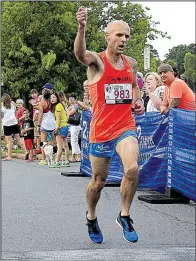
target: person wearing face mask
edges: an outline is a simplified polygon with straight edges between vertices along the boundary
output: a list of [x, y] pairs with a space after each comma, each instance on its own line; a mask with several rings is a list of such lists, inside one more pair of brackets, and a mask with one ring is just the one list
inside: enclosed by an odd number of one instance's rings
[[194, 93], [184, 81], [180, 79], [175, 77], [174, 74], [173, 68], [168, 64], [163, 63], [159, 66], [158, 71], [159, 76], [160, 74], [161, 80], [165, 86], [164, 97], [163, 101], [160, 107], [160, 109], [161, 113], [165, 114], [172, 108], [177, 108], [181, 109], [194, 111], [196, 107], [195, 100], [195, 95]]
[[161, 80], [159, 76], [156, 72], [150, 72], [146, 74], [144, 79], [145, 83], [145, 86], [147, 90], [147, 92], [149, 96], [149, 100], [147, 104], [147, 108], [146, 111], [149, 112], [159, 112], [160, 110], [160, 106], [162, 101], [161, 96], [164, 91], [165, 87], [164, 85], [163, 87]]

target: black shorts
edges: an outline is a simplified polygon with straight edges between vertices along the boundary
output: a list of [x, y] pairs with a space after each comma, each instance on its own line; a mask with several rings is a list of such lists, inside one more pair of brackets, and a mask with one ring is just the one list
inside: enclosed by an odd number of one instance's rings
[[14, 125], [8, 126], [3, 126], [4, 130], [4, 136], [9, 136], [13, 135], [18, 134], [20, 133], [20, 129], [18, 124]]

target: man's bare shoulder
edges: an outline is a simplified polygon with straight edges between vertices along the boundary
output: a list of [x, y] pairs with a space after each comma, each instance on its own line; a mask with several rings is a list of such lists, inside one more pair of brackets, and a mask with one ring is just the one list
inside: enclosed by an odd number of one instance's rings
[[171, 88], [175, 87], [173, 88], [184, 88], [187, 84], [182, 80], [177, 78], [172, 82], [171, 87]]
[[134, 71], [137, 71], [137, 61], [133, 58], [129, 56], [124, 55], [126, 56], [125, 57], [129, 63], [131, 67]]
[[133, 66], [137, 65], [137, 61], [133, 58], [129, 56], [124, 55], [126, 56], [125, 57], [132, 66], [133, 64]]

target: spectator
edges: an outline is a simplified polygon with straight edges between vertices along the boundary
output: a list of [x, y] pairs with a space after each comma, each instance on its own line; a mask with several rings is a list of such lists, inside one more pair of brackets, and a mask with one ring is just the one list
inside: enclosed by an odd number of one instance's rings
[[162, 82], [165, 84], [164, 99], [161, 105], [160, 110], [161, 108], [161, 113], [166, 114], [170, 108], [177, 108], [187, 110], [195, 110], [195, 96], [193, 92], [183, 80], [176, 78], [175, 79], [173, 68], [168, 64], [164, 64], [164, 63], [159, 66], [158, 71], [158, 72], [161, 77]]
[[[56, 157], [55, 162], [52, 166], [51, 164], [51, 168], [59, 168], [60, 166], [64, 166], [69, 167], [69, 152], [67, 140], [68, 133], [67, 114], [63, 105], [60, 101], [59, 97], [57, 93], [53, 93], [51, 96], [51, 111], [54, 112], [55, 116], [56, 124], [55, 133], [57, 145], [57, 153]], [[60, 164], [60, 160], [62, 155], [62, 150], [64, 146], [65, 152], [65, 161], [62, 161], [62, 164]]]
[[[22, 143], [24, 143], [23, 135], [22, 137], [21, 135], [21, 130], [24, 118], [24, 117], [23, 113], [25, 109], [23, 105], [24, 103], [25, 102], [21, 99], [17, 99], [15, 104], [16, 106], [16, 117], [18, 121], [19, 129], [19, 133], [21, 140]], [[13, 141], [13, 149], [17, 149], [17, 142], [14, 138]]]
[[[54, 115], [51, 111], [51, 105], [49, 100], [50, 100], [51, 93], [50, 90], [44, 88], [42, 91], [43, 99], [39, 104], [39, 109], [38, 126], [38, 130], [41, 134], [41, 140], [43, 147], [46, 143], [47, 145], [47, 134], [48, 132], [51, 133], [54, 131], [55, 127], [55, 120]], [[47, 163], [45, 159], [45, 156], [43, 148], [41, 148], [42, 152], [42, 159], [39, 163], [39, 165], [47, 165]]]
[[39, 98], [39, 94], [37, 90], [36, 89], [32, 89], [30, 93], [31, 99], [29, 102], [33, 107], [33, 116], [36, 109], [39, 110], [39, 102], [42, 100]]
[[142, 102], [143, 102], [145, 110], [145, 112], [147, 108], [147, 104], [149, 100], [149, 96], [144, 83], [143, 74], [141, 72], [137, 72], [137, 84], [139, 88], [141, 91]]
[[89, 94], [86, 92], [84, 92], [83, 97], [83, 101], [85, 104], [85, 105], [89, 106], [90, 104]]
[[25, 136], [24, 137], [25, 146], [27, 151], [27, 157], [25, 158], [26, 162], [32, 162], [33, 160], [33, 149], [34, 131], [34, 124], [32, 119], [30, 119], [30, 115], [29, 110], [25, 109], [23, 113], [24, 119], [22, 126], [21, 135]]
[[82, 101], [78, 101], [77, 103], [83, 110], [87, 110], [91, 111], [91, 109], [89, 97], [88, 93], [84, 92], [83, 97], [83, 103]]
[[147, 111], [147, 105], [150, 98], [149, 97], [148, 91], [147, 91], [146, 87], [145, 83], [141, 91], [141, 93], [142, 101], [144, 105], [145, 111]]
[[36, 146], [36, 150], [34, 152], [35, 156], [36, 155], [40, 153], [41, 153], [41, 149], [40, 145], [41, 141], [40, 134], [38, 131], [38, 124], [39, 108], [39, 104], [41, 100], [39, 97], [39, 94], [37, 90], [36, 89], [32, 89], [30, 93], [32, 99], [28, 102], [33, 106], [33, 114], [34, 130], [34, 135]]
[[16, 102], [16, 117], [18, 121], [18, 125], [20, 126], [20, 129], [23, 123], [23, 119], [24, 119], [23, 113], [25, 109], [23, 105], [24, 105], [24, 103], [22, 99], [17, 99]]
[[34, 128], [34, 139], [36, 146], [36, 150], [34, 151], [34, 155], [40, 154], [41, 152], [41, 146], [40, 148], [41, 139], [40, 134], [38, 130], [38, 122], [39, 114], [39, 110], [35, 109], [33, 116]]
[[152, 112], [154, 111], [159, 112], [161, 103], [162, 102], [161, 95], [164, 91], [165, 86], [163, 86], [160, 78], [158, 74], [154, 72], [150, 72], [146, 74], [144, 79], [146, 88], [149, 96], [149, 100], [147, 104], [147, 108], [146, 111], [148, 112]]
[[140, 89], [141, 91], [144, 85], [143, 74], [141, 72], [137, 72], [137, 84]]
[[[70, 129], [71, 140], [72, 156], [71, 161], [74, 162], [79, 162], [80, 160], [80, 149], [78, 141], [79, 134], [81, 129], [80, 123], [69, 123]], [[70, 106], [69, 106], [67, 111], [70, 118], [77, 114], [78, 114], [79, 107], [76, 100], [76, 96], [73, 92], [69, 97], [69, 100]]]
[[65, 92], [60, 91], [59, 93], [58, 91], [58, 94], [60, 101], [63, 105], [66, 110], [68, 106], [68, 102], [66, 97], [64, 93]]
[[10, 161], [12, 158], [12, 136], [13, 134], [19, 145], [20, 145], [24, 152], [26, 151], [25, 148], [24, 144], [21, 140], [19, 134], [20, 131], [19, 128], [18, 122], [16, 118], [16, 109], [14, 105], [11, 101], [11, 99], [9, 95], [8, 94], [4, 94], [3, 97], [3, 105], [1, 109], [1, 114], [2, 122], [4, 133], [5, 138], [7, 145], [8, 150], [8, 154], [6, 158], [4, 160]]
[[49, 90], [50, 94], [54, 93], [53, 92], [53, 85], [50, 83], [46, 83], [43, 87], [43, 89]]
[[88, 94], [89, 94], [88, 84], [88, 80], [85, 80], [83, 83], [83, 87], [85, 92]]

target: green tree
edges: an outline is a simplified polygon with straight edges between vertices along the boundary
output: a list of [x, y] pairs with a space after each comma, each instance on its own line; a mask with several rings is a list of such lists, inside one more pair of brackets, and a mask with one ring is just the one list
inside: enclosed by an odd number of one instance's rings
[[150, 71], [152, 72], [156, 72], [157, 70], [157, 60], [155, 56], [151, 55], [150, 66]]
[[11, 87], [12, 94], [16, 97], [24, 93], [28, 93], [29, 89], [34, 88], [40, 90], [44, 83], [51, 82], [56, 87], [61, 85], [61, 89], [68, 90], [68, 86], [73, 82], [76, 84], [75, 88], [79, 88], [79, 83], [81, 79], [81, 75], [77, 74], [78, 68], [74, 68], [74, 64], [75, 58], [73, 52], [73, 41], [77, 27], [75, 20], [75, 15], [77, 8], [76, 3], [50, 2], [3, 2], [2, 26], [2, 57], [3, 77], [4, 83]]
[[173, 67], [177, 67], [177, 63], [173, 60], [167, 60], [167, 63]]
[[180, 75], [184, 73], [185, 72], [184, 65], [184, 60], [185, 54], [189, 52], [193, 54], [196, 50], [196, 46], [195, 44], [194, 44], [187, 45], [180, 45], [176, 46], [171, 49], [170, 49], [168, 54], [166, 54], [166, 59], [163, 61], [169, 63], [168, 61], [174, 61], [176, 63], [176, 67], [179, 72]]
[[[48, 1], [46, 2], [30, 1], [28, 2], [2, 2], [2, 60], [3, 80], [5, 87], [10, 88], [12, 95], [16, 97], [24, 95], [28, 95], [30, 89], [35, 88], [40, 91], [42, 86], [47, 82], [54, 84], [56, 90], [63, 90], [66, 92], [72, 92], [76, 91], [79, 95], [82, 91], [82, 83], [86, 78], [86, 67], [80, 64], [76, 59], [73, 52], [73, 46], [77, 30], [76, 12], [79, 6], [83, 5], [88, 8], [87, 39], [87, 49], [95, 51], [101, 51], [106, 48], [106, 44], [103, 31], [106, 27], [107, 23], [115, 19], [121, 19], [126, 21], [131, 27], [131, 36], [126, 54], [131, 56], [137, 60], [139, 70], [143, 72], [143, 49], [147, 39], [154, 40], [159, 36], [164, 37], [168, 37], [166, 33], [156, 30], [156, 22], [152, 21], [152, 17], [146, 15], [146, 11], [138, 4], [127, 2], [96, 2], [92, 1], [84, 2], [70, 2]], [[153, 61], [153, 67], [155, 66]]]
[[194, 54], [192, 54], [189, 52], [185, 54], [184, 61], [185, 75], [188, 81], [189, 86], [195, 91], [196, 79], [196, 55]]

